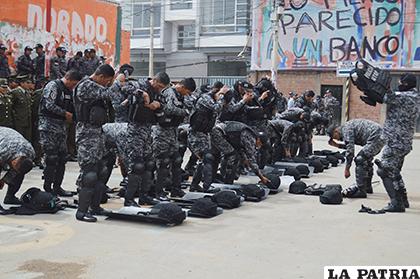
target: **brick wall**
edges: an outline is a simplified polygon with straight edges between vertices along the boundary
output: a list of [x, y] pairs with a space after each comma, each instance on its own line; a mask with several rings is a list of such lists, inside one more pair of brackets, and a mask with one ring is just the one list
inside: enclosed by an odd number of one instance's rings
[[[346, 78], [336, 78], [336, 71], [302, 71], [282, 71], [278, 73], [278, 78], [277, 83], [278, 89], [286, 95], [291, 91], [300, 94], [306, 90], [311, 89], [317, 94], [320, 94], [321, 85], [338, 85], [343, 86], [343, 117], [345, 114], [345, 90]], [[380, 123], [383, 122], [384, 118], [381, 105], [377, 105], [376, 107], [369, 106], [362, 102], [359, 97], [361, 93], [356, 87], [350, 84], [349, 113], [350, 119], [361, 118], [369, 119]], [[250, 79], [253, 82], [260, 79], [265, 76], [271, 74], [268, 72], [255, 72], [251, 74]]]

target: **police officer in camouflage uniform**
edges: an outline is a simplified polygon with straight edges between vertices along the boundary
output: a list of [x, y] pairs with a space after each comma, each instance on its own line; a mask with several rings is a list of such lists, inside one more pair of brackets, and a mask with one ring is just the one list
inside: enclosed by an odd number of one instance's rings
[[[384, 144], [382, 137], [381, 139], [382, 129], [380, 125], [370, 120], [362, 119], [353, 119], [341, 126], [330, 126], [328, 129], [328, 134], [331, 138], [329, 142], [330, 145], [341, 148], [346, 149], [346, 164], [344, 176], [346, 178], [350, 177], [350, 170], [354, 157], [354, 161], [356, 165], [356, 177], [357, 191], [352, 191], [348, 193], [347, 197], [352, 198], [365, 198], [367, 197], [366, 193], [373, 193], [372, 187], [373, 165], [373, 158], [381, 151]], [[355, 145], [364, 146], [355, 158]], [[338, 143], [334, 141], [336, 140], [344, 142], [344, 145]]]
[[57, 48], [56, 49], [56, 56], [51, 58], [50, 61], [50, 72], [49, 79], [52, 80], [60, 79], [64, 77], [66, 73], [67, 67], [67, 63], [65, 57], [66, 53], [66, 49], [63, 47], [59, 47]]
[[30, 76], [18, 76], [19, 87], [11, 91], [12, 98], [13, 102], [13, 111], [14, 129], [20, 133], [29, 141], [31, 141], [32, 136], [31, 103], [32, 97], [30, 92], [33, 88], [33, 82]]
[[8, 184], [8, 189], [4, 201], [5, 204], [20, 205], [20, 200], [15, 195], [19, 190], [24, 179], [24, 175], [32, 169], [33, 164], [32, 160], [35, 155], [34, 151], [30, 143], [21, 135], [13, 129], [5, 127], [0, 127], [0, 174], [4, 167], [9, 166], [8, 172], [2, 177], [0, 175], [0, 189], [4, 188], [4, 184]]
[[67, 66], [67, 71], [73, 70], [78, 72], [81, 73], [84, 71], [83, 68], [83, 57], [82, 59], [83, 53], [80, 51], [78, 51], [75, 56], [69, 59]]
[[43, 46], [42, 44], [38, 44], [35, 46], [35, 50], [38, 56], [33, 59], [34, 70], [35, 82], [35, 88], [38, 89], [42, 88], [45, 83], [45, 55], [44, 51]]
[[[315, 95], [314, 91], [310, 90], [308, 90], [303, 93], [303, 95], [296, 100], [296, 107], [299, 108], [303, 109], [310, 114], [315, 110], [315, 106], [314, 101]], [[309, 156], [307, 155], [312, 155], [313, 151], [312, 139], [313, 137], [313, 129], [308, 128], [310, 129], [307, 129], [305, 142], [301, 145], [302, 147], [300, 151], [300, 156], [305, 157]]]
[[33, 49], [31, 47], [27, 46], [26, 46], [24, 50], [24, 54], [19, 57], [16, 63], [17, 67], [17, 74], [20, 75], [34, 75], [34, 67], [33, 62], [30, 56], [32, 52]]
[[[122, 83], [125, 79], [124, 75], [119, 74], [113, 84], [115, 72], [111, 66], [107, 65], [102, 65], [97, 69], [93, 75], [80, 81], [75, 89], [74, 98], [75, 113], [77, 122], [76, 131], [76, 141], [78, 148], [78, 162], [81, 169], [81, 173], [78, 180], [78, 186], [80, 187], [78, 209], [76, 215], [77, 220], [88, 222], [95, 222], [98, 220], [91, 214], [104, 214], [104, 209], [100, 208], [100, 203], [103, 193], [106, 188], [105, 183], [107, 171], [105, 166], [101, 161], [105, 151], [105, 145], [102, 128], [102, 125], [106, 123], [108, 119], [107, 110], [105, 100], [110, 98], [111, 94], [118, 94]], [[92, 212], [87, 212], [90, 206]]]
[[[119, 163], [122, 170], [125, 170], [125, 166], [129, 166], [128, 151], [128, 123], [108, 123], [104, 125], [103, 124], [102, 129], [104, 133], [106, 151], [102, 159], [107, 168], [107, 173], [105, 176], [105, 183], [106, 185], [112, 173], [113, 167], [117, 158]], [[125, 178], [126, 173], [121, 173]]]
[[71, 123], [73, 120], [74, 107], [72, 98], [73, 90], [82, 77], [77, 71], [69, 71], [62, 79], [58, 79], [50, 82], [44, 88], [39, 108], [39, 123], [40, 141], [45, 157], [45, 167], [43, 175], [44, 183], [44, 191], [51, 192], [59, 196], [72, 196], [71, 192], [66, 191], [61, 187], [64, 176], [67, 152], [67, 147], [66, 143], [67, 135], [66, 122]]
[[272, 145], [272, 152], [270, 161], [273, 163], [282, 159], [283, 158], [291, 158], [291, 153], [290, 148], [293, 143], [292, 134], [293, 123], [289, 121], [282, 119], [273, 119], [269, 121], [268, 130], [268, 136]]
[[296, 108], [289, 109], [282, 113], [276, 116], [276, 119], [281, 119], [289, 121], [293, 123], [291, 130], [291, 140], [290, 149], [291, 157], [295, 157], [299, 149], [299, 156], [305, 157], [306, 155], [308, 137], [307, 132], [307, 127], [310, 121], [310, 113], [305, 111], [302, 109], [295, 107]]
[[96, 50], [94, 49], [90, 49], [88, 52], [88, 54], [87, 58], [84, 59], [84, 68], [85, 74], [89, 76], [90, 75], [94, 73], [97, 68], [101, 65], [101, 63], [99, 59], [96, 55]]
[[41, 162], [42, 152], [40, 142], [38, 126], [39, 119], [39, 115], [38, 113], [40, 101], [42, 94], [42, 88], [38, 89], [35, 89], [35, 83], [34, 85], [34, 89], [30, 91], [31, 93], [31, 117], [32, 125], [31, 137], [32, 135], [31, 141], [32, 145], [34, 148], [36, 156], [34, 160], [35, 165], [39, 166], [43, 170], [43, 166]]
[[381, 159], [374, 162], [378, 165], [378, 175], [381, 177], [386, 190], [391, 200], [389, 204], [383, 209], [389, 212], [404, 212], [409, 206], [405, 185], [401, 175], [401, 171], [405, 156], [409, 154], [412, 149], [413, 136], [415, 132], [416, 123], [419, 112], [420, 101], [420, 97], [419, 93], [416, 89], [417, 84], [415, 75], [410, 74], [403, 74], [400, 79], [400, 83], [397, 92], [388, 91], [383, 100], [387, 105], [387, 114], [383, 129], [382, 137], [386, 142], [383, 150]]
[[138, 80], [128, 77], [132, 75], [135, 68], [128, 64], [123, 64], [120, 68], [119, 72], [125, 75], [127, 79], [127, 85], [122, 88], [120, 94], [112, 96], [111, 101], [112, 106], [115, 112], [115, 122], [124, 123], [128, 123], [128, 96], [129, 92], [125, 92], [136, 88], [137, 83], [138, 85]]
[[1, 78], [0, 79], [0, 126], [6, 127], [13, 128], [14, 123], [13, 120], [13, 112], [12, 114], [13, 108], [12, 97], [9, 90], [8, 85], [7, 79]]
[[8, 59], [5, 53], [7, 49], [5, 45], [1, 44], [0, 45], [0, 78], [8, 78], [10, 74], [10, 70], [8, 62]]
[[[193, 175], [190, 191], [197, 191], [201, 192], [209, 191], [213, 178], [213, 170], [212, 170], [214, 158], [211, 152], [211, 142], [210, 133], [216, 122], [217, 117], [221, 110], [223, 105], [223, 97], [229, 90], [228, 86], [223, 86], [219, 91], [217, 87], [215, 91], [201, 94], [197, 100], [190, 118], [190, 124], [191, 128], [188, 134], [188, 146], [191, 151], [198, 159], [198, 165]], [[203, 180], [203, 188], [198, 185]]]
[[332, 92], [329, 90], [327, 90], [322, 101], [323, 103], [324, 110], [322, 115], [328, 118], [330, 125], [335, 113], [335, 111], [340, 105], [340, 103], [333, 95], [332, 97]]
[[216, 124], [211, 133], [211, 142], [214, 149], [216, 151], [223, 157], [224, 162], [222, 162], [221, 173], [223, 178], [223, 182], [232, 185], [237, 176], [237, 169], [240, 159], [244, 158], [246, 165], [260, 178], [262, 183], [266, 184], [270, 182], [260, 171], [257, 162], [257, 148], [261, 147], [262, 144], [256, 133], [248, 126], [244, 123], [233, 121], [227, 121]]
[[[128, 152], [129, 168], [127, 188], [124, 205], [127, 206], [150, 205], [160, 202], [149, 194], [153, 181], [153, 175], [156, 165], [152, 149], [152, 125], [156, 124], [156, 117], [155, 112], [162, 106], [158, 100], [160, 92], [170, 84], [169, 76], [163, 72], [159, 72], [152, 79], [136, 82], [130, 81], [123, 87], [122, 91], [128, 94], [128, 101], [129, 111], [128, 118], [129, 122], [128, 127], [127, 144]], [[134, 202], [135, 194], [139, 192], [139, 203]], [[157, 196], [164, 196], [159, 189], [155, 192]]]
[[253, 86], [246, 81], [237, 81], [234, 85], [234, 90], [226, 93], [224, 99], [224, 103], [222, 111], [219, 117], [219, 121], [237, 121], [245, 123], [246, 121], [246, 113], [247, 105], [251, 103], [254, 99]]
[[[153, 141], [153, 152], [157, 162], [157, 174], [156, 191], [162, 193], [162, 187], [170, 188], [171, 197], [181, 197], [185, 194], [181, 189], [182, 175], [182, 171], [181, 167], [183, 159], [179, 152], [178, 131], [178, 127], [184, 120], [188, 116], [188, 112], [183, 102], [183, 98], [193, 92], [196, 88], [195, 81], [191, 78], [186, 78], [173, 87], [169, 88], [162, 92], [159, 99], [163, 107], [159, 110], [158, 125], [155, 127]], [[167, 180], [169, 176], [171, 179]]]

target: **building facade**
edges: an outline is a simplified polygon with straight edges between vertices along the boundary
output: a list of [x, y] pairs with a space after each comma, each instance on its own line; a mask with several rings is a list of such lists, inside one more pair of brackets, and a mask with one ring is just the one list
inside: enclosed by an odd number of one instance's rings
[[150, 17], [152, 12], [154, 23], [154, 71], [166, 71], [173, 77], [192, 76], [246, 76], [249, 68], [250, 52], [250, 22], [252, 7], [251, 0], [153, 0], [153, 7], [151, 0], [125, 0], [121, 2], [123, 9], [123, 27], [131, 31], [131, 64], [136, 68], [135, 75], [142, 76], [148, 76], [150, 39]]

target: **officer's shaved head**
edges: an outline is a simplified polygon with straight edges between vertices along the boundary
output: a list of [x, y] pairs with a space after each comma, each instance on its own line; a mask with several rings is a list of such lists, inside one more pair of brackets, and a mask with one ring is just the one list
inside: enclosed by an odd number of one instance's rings
[[109, 65], [108, 64], [104, 64], [100, 66], [96, 69], [94, 75], [98, 76], [102, 76], [106, 78], [114, 77], [115, 73], [114, 69]]
[[163, 72], [160, 72], [156, 74], [153, 79], [155, 79], [155, 80], [163, 85], [168, 86], [170, 83], [170, 79], [167, 73]]
[[66, 80], [73, 81], [80, 81], [82, 79], [82, 75], [77, 71], [75, 70], [71, 70], [67, 72], [66, 71], [65, 78]]

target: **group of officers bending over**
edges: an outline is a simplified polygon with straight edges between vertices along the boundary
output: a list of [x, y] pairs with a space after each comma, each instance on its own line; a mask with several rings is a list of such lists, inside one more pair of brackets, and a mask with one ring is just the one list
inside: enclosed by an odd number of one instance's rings
[[[129, 78], [134, 69], [129, 65], [122, 65], [117, 74], [110, 65], [100, 65], [92, 76], [83, 77], [76, 71], [69, 71], [63, 78], [49, 82], [44, 88], [39, 108], [39, 123], [40, 141], [45, 155], [44, 190], [60, 196], [73, 195], [62, 188], [66, 159], [66, 122], [76, 121], [76, 139], [80, 172], [77, 182], [79, 199], [76, 217], [79, 221], [94, 222], [98, 220], [93, 216], [106, 214], [100, 203], [116, 159], [120, 165], [122, 176], [126, 177], [125, 206], [153, 205], [168, 200], [168, 196], [181, 197], [185, 194], [181, 187], [183, 177], [182, 162], [187, 146], [192, 154], [190, 160], [194, 163], [190, 191], [213, 192], [211, 184], [217, 178], [220, 182], [231, 184], [247, 169], [255, 173], [264, 185], [271, 183], [260, 170], [266, 165], [281, 159], [296, 156], [306, 157], [312, 153], [312, 130], [321, 123], [326, 124], [329, 120], [313, 110], [314, 91], [306, 91], [296, 102], [298, 107], [281, 112], [278, 105], [282, 98], [268, 79], [263, 79], [254, 86], [247, 81], [237, 81], [232, 89], [218, 82], [211, 86], [196, 87], [195, 81], [190, 77], [172, 85], [168, 75], [162, 71], [146, 81]], [[19, 200], [15, 196], [21, 185], [25, 174], [30, 171], [35, 154], [31, 145], [18, 133], [6, 127], [0, 127], [0, 170], [8, 164], [8, 171], [0, 181], [0, 185], [8, 184], [5, 204], [18, 204]], [[348, 151], [347, 158], [351, 165], [351, 146], [355, 144], [370, 144], [370, 136], [359, 142], [359, 138], [372, 131], [374, 135], [374, 124], [361, 119], [360, 124], [328, 129], [333, 138], [344, 140]], [[391, 179], [395, 190], [394, 197], [401, 193], [402, 181], [396, 174], [401, 169], [403, 156], [395, 157], [394, 147], [389, 139], [383, 155], [387, 157], [378, 164], [383, 171], [383, 180]], [[363, 161], [364, 170], [369, 174], [358, 175], [360, 171], [356, 168], [357, 183], [362, 192], [372, 171], [370, 161], [380, 151], [379, 143], [355, 157], [357, 167]], [[115, 123], [108, 123], [110, 100], [115, 111]], [[399, 105], [400, 95], [390, 92], [389, 105], [393, 101]], [[364, 131], [356, 133], [348, 132], [354, 125]], [[400, 157], [399, 165], [394, 166], [385, 159], [394, 160]], [[392, 129], [398, 128], [399, 120], [390, 120]], [[388, 132], [386, 123], [382, 135]], [[345, 176], [350, 176], [348, 164]], [[397, 108], [399, 114], [407, 112]], [[363, 129], [366, 124], [370, 129]]]

